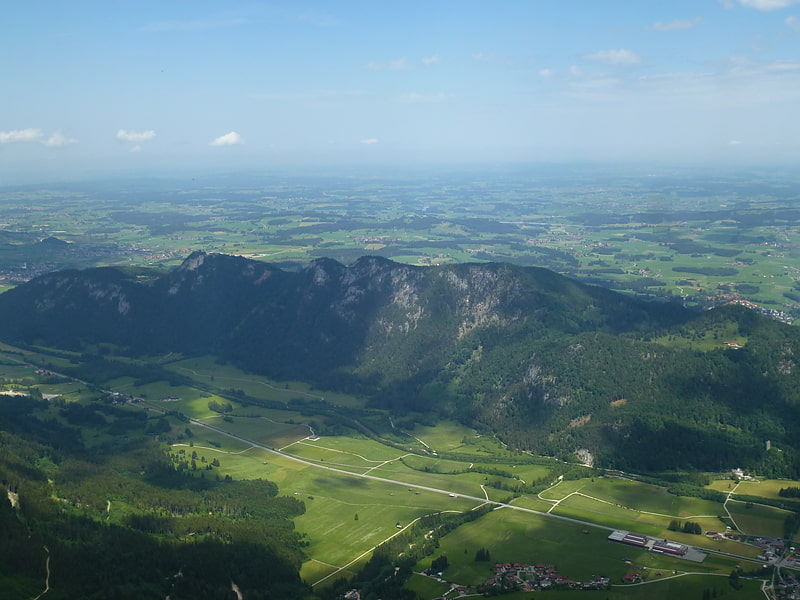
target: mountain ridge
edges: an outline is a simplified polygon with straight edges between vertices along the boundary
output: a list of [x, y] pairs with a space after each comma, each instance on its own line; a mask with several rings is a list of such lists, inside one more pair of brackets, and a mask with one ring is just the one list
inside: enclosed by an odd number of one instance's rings
[[[283, 271], [267, 263], [234, 256], [194, 252], [174, 271], [158, 275], [107, 268], [46, 274], [0, 296], [0, 337], [8, 342], [43, 343], [72, 349], [103, 342], [117, 344], [133, 354], [159, 353], [214, 354], [248, 370], [279, 379], [297, 379], [366, 396], [372, 406], [389, 409], [410, 426], [417, 414], [451, 417], [495, 433], [515, 448], [568, 457], [580, 456], [596, 465], [651, 470], [730, 467], [729, 462], [785, 471], [795, 453], [799, 419], [800, 376], [793, 357], [800, 355], [798, 331], [734, 306], [698, 314], [669, 303], [646, 302], [572, 280], [544, 269], [496, 263], [419, 268], [365, 255], [347, 267], [330, 259], [317, 259], [298, 272]], [[748, 338], [744, 348], [736, 350], [717, 340], [713, 349], [704, 352], [681, 347], [680, 343], [730, 334]], [[665, 449], [663, 455], [649, 455], [636, 446], [657, 443]], [[785, 452], [779, 457], [762, 449], [767, 438]]]

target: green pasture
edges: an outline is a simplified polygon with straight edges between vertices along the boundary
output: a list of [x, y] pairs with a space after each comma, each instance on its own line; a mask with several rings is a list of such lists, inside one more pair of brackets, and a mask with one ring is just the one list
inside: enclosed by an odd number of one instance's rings
[[717, 479], [711, 481], [710, 485], [704, 486], [708, 489], [719, 491], [725, 493], [731, 492], [738, 483], [734, 481], [728, 477]]
[[[442, 540], [439, 552], [417, 564], [414, 571], [420, 571], [428, 567], [433, 559], [442, 554], [448, 557], [449, 566], [445, 573], [446, 580], [461, 584], [476, 585], [486, 580], [491, 574], [495, 562], [554, 564], [560, 573], [574, 580], [584, 580], [597, 575], [612, 577], [612, 583], [621, 583], [621, 578], [631, 570], [626, 560], [647, 568], [643, 573], [646, 578], [653, 578], [658, 570], [683, 572], [690, 571], [729, 573], [736, 561], [722, 557], [708, 557], [704, 563], [694, 563], [653, 553], [607, 540], [609, 530], [584, 526], [545, 516], [541, 516], [508, 509], [498, 509], [476, 521], [462, 525]], [[475, 552], [481, 547], [489, 550], [491, 559], [489, 563], [475, 563]]]
[[418, 598], [425, 599], [441, 598], [443, 594], [449, 590], [451, 586], [446, 583], [438, 581], [434, 578], [414, 573], [409, 578], [404, 587], [411, 590], [416, 593]]
[[324, 436], [314, 441], [302, 442], [320, 448], [324, 448], [336, 453], [347, 454], [360, 458], [371, 467], [385, 461], [397, 461], [407, 453], [369, 438], [359, 436], [355, 437], [347, 436]]
[[[572, 481], [564, 481], [540, 494], [542, 498], [561, 500], [574, 491], [599, 500], [598, 506], [606, 506], [606, 510], [619, 509], [642, 514], [644, 518], [657, 522], [666, 519], [667, 525], [670, 519], [690, 519], [699, 521], [701, 517], [713, 519], [724, 513], [722, 505], [716, 502], [693, 497], [679, 496], [669, 493], [666, 488], [636, 481], [597, 477]], [[585, 500], [570, 500], [586, 506]]]
[[509, 503], [517, 506], [542, 512], [547, 512], [554, 506], [554, 502], [547, 502], [539, 499], [533, 496], [520, 496]]
[[276, 382], [265, 377], [249, 374], [228, 363], [218, 364], [215, 358], [211, 356], [185, 358], [163, 365], [168, 369], [192, 378], [205, 386], [212, 386], [221, 391], [232, 390], [242, 390], [249, 396], [270, 401], [289, 403], [294, 400], [324, 400], [335, 406], [363, 406], [363, 401], [350, 395], [317, 390], [302, 382], [292, 381]]
[[[208, 411], [207, 404], [212, 397], [209, 393], [190, 386], [182, 385], [175, 386], [171, 385], [166, 381], [158, 381], [135, 387], [133, 391], [126, 390], [126, 392], [154, 403], [160, 403], [167, 407], [168, 410], [187, 410], [187, 414], [192, 411], [193, 401], [197, 407], [204, 404], [205, 410]], [[181, 398], [176, 402], [163, 402], [164, 399], [170, 397]]]
[[62, 384], [41, 384], [36, 386], [45, 398], [52, 396], [58, 396], [67, 401], [77, 401], [85, 397], [95, 395], [83, 385], [77, 382], [66, 382]]
[[[732, 209], [718, 195], [685, 182], [694, 191], [690, 196], [658, 194], [626, 181], [609, 178], [605, 191], [598, 191], [586, 180], [548, 185], [535, 184], [533, 197], [508, 188], [485, 188], [477, 201], [468, 183], [456, 184], [447, 194], [417, 181], [394, 181], [396, 193], [364, 180], [335, 186], [336, 202], [325, 196], [307, 196], [301, 190], [302, 208], [275, 196], [232, 200], [239, 189], [220, 186], [219, 198], [204, 198], [202, 208], [196, 203], [143, 202], [136, 209], [156, 221], [161, 213], [190, 212], [183, 228], [162, 234], [146, 226], [117, 221], [113, 209], [117, 199], [87, 187], [81, 202], [43, 211], [10, 208], [7, 216], [21, 230], [48, 233], [80, 246], [135, 248], [136, 253], [101, 252], [82, 258], [78, 266], [127, 265], [176, 266], [190, 250], [220, 251], [267, 261], [293, 261], [304, 263], [317, 256], [343, 254], [345, 262], [388, 244], [395, 261], [412, 264], [482, 261], [466, 250], [479, 247], [493, 251], [497, 260], [528, 258], [538, 253], [518, 248], [519, 233], [502, 234], [464, 225], [463, 217], [507, 221], [532, 225], [528, 237], [537, 239], [542, 247], [559, 250], [580, 261], [576, 267], [563, 263], [556, 270], [600, 277], [624, 291], [636, 290], [635, 280], [644, 275], [667, 285], [649, 288], [649, 292], [679, 294], [700, 300], [724, 286], [750, 285], [759, 288], [743, 295], [751, 300], [780, 307], [790, 303], [783, 293], [794, 290], [790, 272], [796, 262], [800, 235], [783, 223], [749, 224], [741, 220], [708, 218], [707, 213]], [[406, 229], [398, 219], [413, 209], [406, 198], [421, 197], [441, 215], [423, 230], [413, 218]], [[751, 208], [777, 209], [791, 205], [785, 196], [747, 196]], [[735, 267], [736, 275], [720, 276], [675, 272], [674, 267]], [[624, 226], [612, 221], [589, 224], [583, 216], [594, 212], [627, 216]], [[664, 244], [665, 234], [670, 239], [690, 239], [699, 249], [689, 254]], [[638, 211], [664, 212], [665, 216], [658, 224], [631, 220]], [[52, 206], [53, 191], [33, 192], [23, 205], [28, 209], [30, 197], [44, 198], [40, 206]], [[314, 230], [312, 241], [302, 228], [327, 223], [329, 230]], [[0, 252], [2, 260], [16, 260], [16, 247]], [[740, 198], [741, 191], [730, 181], [726, 197]], [[390, 238], [375, 244], [353, 239], [357, 236]], [[26, 247], [31, 263], [40, 261], [34, 244]], [[406, 242], [419, 243], [430, 239], [431, 247], [403, 247]], [[574, 200], [592, 190], [592, 205]], [[56, 269], [76, 266], [49, 257]], [[670, 211], [681, 211], [681, 221], [668, 221]], [[279, 186], [275, 193], [289, 193], [294, 183]], [[393, 223], [392, 229], [375, 227], [376, 221]], [[303, 213], [314, 210], [324, 217], [310, 219]], [[211, 219], [225, 213], [224, 227]], [[610, 267], [625, 272], [619, 275], [602, 272]], [[753, 262], [746, 266], [732, 264], [743, 258]], [[251, 221], [254, 206], [263, 218]], [[6, 278], [0, 285], [13, 286], [16, 282]], [[450, 244], [446, 251], [437, 245], [444, 240]], [[779, 246], [760, 244], [773, 239]], [[100, 226], [106, 230], [102, 235], [93, 231]], [[382, 198], [377, 212], [375, 198]], [[273, 223], [279, 213], [281, 223]], [[285, 245], [294, 238], [295, 246]]]
[[119, 392], [126, 395], [135, 395], [135, 383], [136, 379], [134, 377], [124, 376], [104, 382], [104, 387], [112, 391]]
[[[473, 473], [482, 475], [482, 483], [500, 482], [512, 488], [525, 484], [529, 484], [534, 480], [545, 476], [550, 472], [546, 466], [524, 464], [518, 465], [507, 463], [475, 463], [450, 459], [443, 459], [427, 455], [407, 454], [402, 457], [403, 464], [413, 470], [422, 471], [428, 474], [454, 474]], [[508, 474], [508, 476], [493, 473], [493, 471], [500, 471]]]
[[349, 472], [361, 474], [366, 473], [376, 465], [365, 464], [365, 461], [355, 456], [340, 453], [336, 453], [326, 449], [314, 447], [313, 445], [303, 445], [299, 443], [292, 443], [289, 449], [283, 449], [288, 454], [319, 465], [343, 470]]
[[298, 497], [306, 503], [306, 513], [295, 519], [297, 530], [306, 534], [309, 541], [308, 555], [320, 561], [340, 567], [344, 566], [400, 531], [397, 525], [405, 527], [420, 517], [445, 510], [465, 510], [464, 500], [457, 506], [444, 502], [449, 498], [438, 494], [416, 495], [398, 486], [356, 478], [344, 480], [340, 475], [335, 482], [328, 474], [317, 474], [306, 480], [295, 484], [299, 490]]
[[[697, 535], [668, 530], [667, 523], [654, 521], [640, 520], [634, 519], [630, 513], [620, 512], [615, 512], [601, 505], [588, 503], [579, 505], [571, 505], [567, 500], [551, 510], [551, 514], [573, 518], [595, 524], [602, 527], [633, 531], [653, 537], [664, 538], [691, 545], [709, 549], [716, 550], [751, 558], [755, 558], [760, 552], [757, 548], [729, 540], [713, 540], [703, 535]], [[703, 528], [708, 529], [707, 525], [712, 524], [717, 530], [724, 529], [722, 522], [717, 520], [695, 519]]]
[[622, 517], [587, 509], [560, 504], [551, 510], [550, 514], [566, 517], [583, 521], [594, 524], [600, 527], [604, 527], [608, 529], [634, 530], [639, 533], [655, 537], [658, 537], [663, 530], [662, 526], [658, 524], [651, 524], [634, 521]]
[[20, 380], [26, 382], [35, 382], [39, 379], [35, 372], [35, 368], [33, 366], [20, 363], [17, 360], [7, 359], [2, 355], [0, 355], [0, 377], [8, 379]]
[[423, 442], [432, 450], [439, 452], [452, 452], [457, 451], [462, 448], [466, 444], [465, 440], [472, 440], [481, 439], [475, 430], [451, 421], [440, 421], [435, 427], [418, 425], [409, 433]]
[[468, 495], [479, 498], [484, 498], [485, 494], [480, 485], [484, 485], [490, 499], [495, 500], [505, 499], [510, 496], [511, 492], [499, 490], [495, 490], [488, 485], [492, 480], [492, 476], [488, 476], [478, 473], [445, 474], [427, 473], [409, 469], [400, 463], [395, 462], [391, 465], [386, 465], [373, 469], [368, 473], [374, 476], [401, 481], [409, 484], [436, 488], [459, 494]]
[[544, 490], [538, 494], [540, 498], [550, 500], [561, 500], [572, 493], [583, 489], [587, 480], [582, 479], [580, 480], [562, 480]]
[[195, 446], [204, 446], [228, 453], [233, 452], [239, 452], [252, 446], [249, 443], [237, 440], [223, 434], [192, 424], [188, 426], [178, 420], [174, 421], [175, 426], [183, 429], [187, 426], [193, 433], [193, 437], [182, 442], [188, 445], [190, 442]]
[[692, 330], [690, 333], [696, 335], [696, 338], [691, 336], [667, 335], [658, 338], [654, 338], [653, 341], [660, 344], [677, 348], [705, 351], [717, 349], [725, 346], [724, 342], [734, 343], [743, 346], [747, 343], [747, 337], [743, 336], [738, 329], [737, 325], [732, 323], [728, 323], [702, 332]]
[[[639, 511], [600, 501], [578, 494], [574, 494], [562, 500], [558, 506], [566, 508], [568, 507], [580, 509], [600, 515], [593, 520], [595, 521], [602, 520], [602, 516], [607, 515], [615, 520], [624, 519], [630, 521], [629, 528], [635, 529], [639, 523], [646, 525], [654, 525], [665, 527], [669, 524], [670, 518], [664, 516], [644, 514]], [[557, 512], [558, 508], [553, 511]]]
[[[294, 520], [298, 531], [306, 534], [309, 542], [308, 553], [311, 558], [340, 568], [399, 531], [396, 524], [406, 526], [418, 517], [445, 510], [459, 511], [470, 510], [478, 504], [474, 501], [426, 491], [417, 493], [397, 484], [363, 479], [305, 465], [284, 457], [226, 438], [220, 434], [193, 426], [192, 449], [208, 459], [217, 458], [222, 465], [204, 476], [229, 474], [235, 479], [265, 478], [275, 482], [283, 495], [294, 495], [306, 504], [306, 513]], [[317, 573], [323, 568], [318, 565], [306, 567]], [[190, 451], [188, 444], [172, 448]], [[221, 448], [216, 448], [212, 442], [219, 443]]]
[[323, 586], [342, 578], [348, 579], [354, 577], [367, 560], [367, 559], [357, 561], [347, 569], [343, 569], [314, 559], [308, 560], [301, 565], [300, 576], [303, 581], [310, 585], [318, 582]]
[[308, 436], [310, 432], [308, 426], [297, 423], [292, 424], [277, 422], [268, 418], [228, 416], [224, 418], [220, 415], [209, 411], [209, 416], [199, 420], [210, 425], [257, 443], [272, 447], [279, 448]]
[[411, 469], [436, 473], [454, 473], [468, 470], [471, 463], [442, 459], [436, 457], [408, 454], [402, 458], [403, 463]]
[[664, 538], [701, 548], [729, 553], [751, 559], [755, 559], [761, 552], [756, 547], [748, 545], [730, 539], [716, 540], [712, 539], [704, 535], [700, 535], [685, 533], [681, 531], [671, 531], [665, 527], [656, 537]]
[[792, 512], [766, 505], [730, 500], [726, 506], [741, 532], [751, 535], [783, 538], [783, 525], [786, 518]]
[[577, 590], [537, 593], [535, 596], [528, 592], [518, 592], [496, 596], [504, 600], [532, 600], [540, 597], [544, 594], [556, 596], [557, 600], [590, 600], [594, 598], [613, 600], [672, 600], [676, 598], [701, 599], [706, 591], [713, 597], [728, 600], [763, 600], [765, 596], [761, 590], [761, 583], [757, 581], [742, 580], [743, 588], [737, 591], [730, 587], [726, 575], [702, 574], [688, 574], [677, 577], [670, 577], [666, 572], [661, 577], [642, 585], [619, 584], [606, 591], [590, 592]]
[[736, 489], [734, 497], [739, 494], [743, 495], [756, 496], [773, 500], [800, 503], [800, 498], [785, 498], [778, 495], [781, 488], [800, 487], [800, 482], [789, 480], [758, 480], [756, 481], [742, 481]]
[[230, 403], [235, 412], [241, 406], [236, 402], [223, 397], [198, 390], [196, 393], [181, 396], [173, 394], [181, 399], [179, 401], [149, 400], [151, 402], [158, 404], [167, 410], [178, 410], [191, 418], [195, 418], [199, 420], [218, 417], [219, 413], [212, 411], [209, 407], [209, 403], [213, 401], [223, 405]]

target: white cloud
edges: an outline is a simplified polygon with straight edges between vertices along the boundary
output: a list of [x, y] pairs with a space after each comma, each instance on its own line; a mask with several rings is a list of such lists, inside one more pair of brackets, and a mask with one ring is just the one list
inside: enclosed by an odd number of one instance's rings
[[370, 138], [366, 139], [362, 139], [360, 143], [367, 145], [373, 145], [378, 143], [380, 141], [376, 138]]
[[78, 140], [73, 138], [68, 138], [59, 131], [55, 131], [48, 139], [42, 140], [42, 144], [49, 147], [59, 147], [71, 144], [74, 144], [78, 142]]
[[800, 19], [795, 16], [788, 16], [785, 21], [786, 25], [795, 31], [800, 33]]
[[800, 0], [739, 0], [740, 4], [745, 7], [754, 9], [765, 12], [785, 8], [800, 3]]
[[538, 70], [538, 74], [542, 77], [545, 78], [549, 78], [553, 76], [554, 72], [550, 69], [546, 68]]
[[121, 141], [136, 142], [143, 142], [151, 140], [156, 137], [156, 132], [153, 130], [149, 130], [141, 132], [128, 131], [121, 129], [116, 133], [116, 138]]
[[138, 145], [133, 146], [130, 150], [131, 153], [137, 153], [142, 151], [142, 146]]
[[728, 143], [729, 146], [737, 146], [742, 144], [744, 142], [742, 142], [738, 140], [730, 140]]
[[626, 65], [639, 64], [642, 60], [635, 52], [625, 49], [613, 49], [611, 50], [604, 50], [582, 57], [585, 59], [606, 64], [615, 65]]
[[571, 65], [573, 66], [570, 66], [570, 74], [575, 77], [581, 77], [583, 74], [583, 70], [579, 67], [575, 65]]
[[28, 129], [5, 131], [0, 131], [0, 144], [20, 142], [30, 142], [39, 141], [43, 136], [42, 130], [37, 128], [26, 128]]
[[390, 62], [388, 68], [392, 70], [404, 70], [410, 68], [406, 58], [400, 58], [394, 60]]
[[700, 17], [697, 17], [693, 20], [675, 20], [667, 22], [657, 22], [648, 28], [657, 31], [669, 31], [689, 29], [697, 25], [703, 24], [705, 20]]
[[438, 55], [433, 55], [429, 57], [425, 57], [422, 59], [422, 63], [427, 66], [433, 65], [438, 63], [441, 62], [441, 57]]
[[243, 139], [236, 131], [232, 131], [213, 140], [209, 145], [216, 146], [224, 146], [239, 145], [244, 143]]

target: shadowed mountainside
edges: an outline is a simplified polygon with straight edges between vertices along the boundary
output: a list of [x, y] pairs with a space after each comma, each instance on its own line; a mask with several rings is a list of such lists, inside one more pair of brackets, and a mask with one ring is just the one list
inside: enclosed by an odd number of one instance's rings
[[[787, 473], [798, 437], [800, 386], [794, 357], [800, 352], [797, 330], [733, 306], [698, 314], [667, 303], [645, 302], [577, 282], [543, 269], [493, 263], [421, 268], [398, 264], [382, 258], [363, 257], [348, 267], [328, 259], [318, 259], [299, 272], [285, 272], [267, 263], [231, 256], [196, 252], [166, 276], [106, 269], [60, 272], [41, 277], [0, 296], [0, 340], [82, 349], [84, 343], [113, 342], [132, 354], [160, 353], [213, 354], [270, 377], [299, 379], [368, 396], [372, 405], [391, 409], [398, 418], [411, 420], [419, 413], [436, 413], [494, 432], [514, 447], [567, 457], [577, 452], [600, 465], [639, 470], [688, 468], [721, 469], [736, 464]], [[740, 350], [722, 344], [732, 338], [747, 341]], [[765, 451], [766, 439], [785, 452]]]

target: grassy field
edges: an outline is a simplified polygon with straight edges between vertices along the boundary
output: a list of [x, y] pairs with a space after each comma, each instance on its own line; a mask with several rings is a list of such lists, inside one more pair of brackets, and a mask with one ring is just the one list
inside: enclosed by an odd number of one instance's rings
[[[577, 277], [589, 277], [626, 292], [679, 297], [702, 305], [723, 303], [735, 295], [797, 314], [795, 281], [800, 233], [780, 219], [773, 223], [754, 217], [763, 211], [792, 210], [796, 178], [749, 173], [745, 178], [761, 190], [780, 188], [780, 192], [752, 193], [737, 171], [735, 178], [722, 177], [712, 184], [687, 173], [675, 174], [655, 188], [644, 177], [631, 177], [628, 169], [622, 174], [571, 171], [568, 180], [542, 180], [539, 174], [520, 171], [445, 173], [435, 182], [410, 173], [405, 177], [392, 176], [390, 185], [382, 176], [363, 178], [288, 178], [275, 183], [219, 180], [202, 189], [185, 189], [180, 200], [166, 193], [123, 186], [112, 191], [87, 182], [60, 189], [27, 190], [22, 203], [17, 190], [0, 190], [0, 199], [6, 199], [5, 220], [14, 224], [19, 240], [0, 249], [1, 290], [17, 285], [20, 280], [56, 269], [115, 265], [173, 268], [193, 250], [232, 253], [260, 260], [301, 265], [323, 255], [347, 264], [363, 254], [378, 254], [402, 263], [424, 265], [499, 260], [541, 266]], [[140, 222], [130, 223], [112, 208], [134, 196]], [[38, 242], [50, 235], [69, 243], [76, 253], [53, 252]], [[419, 213], [422, 207], [431, 207], [432, 214]], [[174, 222], [175, 227], [162, 228], [163, 222]], [[254, 197], [253, 187], [264, 190]], [[500, 232], [494, 223], [507, 225]]]
[[[169, 420], [180, 439], [172, 447], [173, 452], [197, 453], [209, 463], [216, 458], [221, 465], [201, 474], [206, 477], [274, 480], [282, 493], [303, 500], [307, 511], [294, 522], [307, 541], [308, 558], [300, 572], [306, 582], [323, 584], [354, 573], [368, 558], [372, 549], [423, 516], [442, 511], [466, 511], [483, 503], [463, 496], [502, 501], [511, 499], [510, 492], [491, 487], [492, 482], [513, 487], [548, 477], [551, 466], [516, 461], [492, 440], [478, 437], [472, 429], [446, 422], [440, 428], [416, 427], [412, 445], [423, 453], [410, 453], [360, 435], [310, 437], [309, 421], [325, 422], [325, 415], [243, 405], [218, 394], [187, 385], [174, 387], [163, 381], [136, 387], [131, 377], [115, 379], [110, 387], [147, 398], [145, 405], [182, 413], [247, 440], [283, 451], [314, 464], [301, 463], [170, 415]], [[606, 541], [609, 526], [755, 558], [759, 550], [730, 541], [716, 542], [705, 537], [666, 531], [671, 519], [698, 521], [704, 529], [725, 529], [717, 517], [724, 512], [720, 503], [669, 494], [665, 488], [628, 480], [592, 477], [561, 481], [536, 496], [523, 496], [514, 500], [515, 505], [587, 521], [602, 527], [588, 526], [508, 509], [496, 510], [474, 522], [461, 526], [440, 540], [440, 553], [446, 553], [451, 564], [446, 577], [464, 584], [482, 582], [489, 574], [486, 564], [473, 561], [477, 548], [488, 548], [493, 561], [553, 563], [570, 578], [580, 579], [603, 573], [619, 581], [630, 567], [624, 558], [644, 567], [646, 579], [658, 579], [654, 573], [691, 570], [728, 574], [736, 560], [710, 555], [700, 566]], [[168, 367], [196, 371], [190, 376], [201, 379], [216, 368], [213, 385], [221, 388], [238, 378], [249, 394], [261, 393], [263, 398], [283, 397], [287, 390], [206, 359], [179, 359]], [[728, 505], [741, 529], [771, 536], [781, 528], [785, 512], [763, 506], [732, 502]], [[73, 382], [38, 384], [32, 370], [10, 360], [0, 363], [0, 376], [30, 379], [42, 389], [79, 389], [84, 386]], [[683, 579], [651, 585], [655, 599], [676, 589], [706, 589], [708, 579]], [[787, 482], [743, 483], [735, 492], [775, 499]], [[409, 585], [423, 596], [443, 593], [444, 585], [428, 578], [415, 577]], [[225, 417], [209, 409], [209, 402], [231, 403], [233, 412]], [[396, 481], [373, 481], [323, 468], [329, 467]], [[128, 508], [113, 501], [109, 519], [120, 520]], [[613, 588], [611, 597], [639, 597], [633, 588]], [[711, 487], [727, 492], [732, 482], [719, 479]], [[289, 388], [288, 393], [316, 393], [308, 388]], [[421, 561], [416, 567], [423, 570], [436, 555]], [[484, 451], [488, 460], [472, 462]], [[437, 488], [440, 493], [414, 487]]]
[[[397, 525], [406, 526], [421, 516], [442, 511], [460, 511], [472, 509], [478, 504], [474, 501], [424, 491], [420, 492], [387, 482], [372, 481], [315, 468], [259, 449], [193, 425], [193, 447], [209, 459], [218, 457], [221, 467], [214, 470], [223, 476], [229, 474], [235, 479], [265, 478], [278, 483], [281, 493], [295, 496], [306, 504], [306, 513], [295, 520], [297, 529], [306, 535], [309, 542], [308, 553], [313, 560], [307, 562], [302, 571], [303, 578], [312, 583], [347, 565], [399, 531]], [[341, 439], [342, 445], [367, 453], [374, 450], [376, 457], [394, 450], [367, 440]], [[335, 456], [363, 460], [351, 454], [332, 452]], [[223, 424], [233, 432], [239, 427], [235, 421]]]
[[783, 525], [786, 518], [792, 512], [765, 505], [741, 502], [732, 500], [727, 503], [727, 507], [741, 532], [753, 535], [774, 537], [779, 538], [783, 537]]
[[597, 499], [602, 503], [609, 503], [615, 507], [649, 514], [653, 517], [674, 518], [682, 519], [686, 518], [715, 517], [724, 513], [720, 503], [692, 497], [678, 496], [669, 493], [666, 488], [636, 481], [598, 477], [571, 481], [564, 481], [542, 493], [541, 497], [560, 501], [573, 493], [579, 493]]
[[405, 587], [415, 592], [419, 598], [426, 599], [440, 598], [446, 592], [450, 589], [450, 585], [443, 582], [439, 582], [434, 578], [417, 574], [413, 574], [407, 582]]
[[[673, 600], [677, 598], [692, 599], [702, 599], [707, 590], [710, 597], [732, 600], [763, 600], [765, 597], [759, 581], [743, 581], [743, 588], [737, 591], [730, 587], [726, 576], [691, 574], [675, 578], [668, 578], [644, 585], [619, 585], [606, 592], [564, 591], [554, 592], [558, 600], [587, 600], [593, 598], [600, 598], [612, 600]], [[504, 600], [532, 600], [532, 593], [519, 592], [500, 596]], [[536, 598], [541, 597], [537, 593]]]
[[[448, 557], [449, 566], [445, 574], [448, 580], [463, 584], [477, 585], [491, 575], [491, 569], [495, 562], [554, 564], [559, 572], [575, 580], [585, 580], [596, 575], [611, 577], [613, 583], [620, 583], [623, 576], [631, 570], [627, 560], [646, 568], [642, 573], [646, 579], [656, 578], [656, 572], [686, 571], [713, 572], [727, 575], [736, 563], [731, 559], [714, 556], [699, 564], [659, 555], [607, 540], [609, 531], [507, 509], [498, 509], [474, 522], [463, 525], [442, 540], [439, 553], [420, 562], [415, 569], [419, 571], [429, 566], [431, 560], [442, 554]], [[475, 552], [481, 547], [490, 550], [490, 563], [476, 563]]]
[[757, 496], [769, 499], [784, 501], [788, 503], [797, 503], [800, 509], [800, 498], [785, 498], [778, 495], [781, 488], [800, 487], [800, 482], [789, 480], [758, 480], [756, 481], [742, 481], [736, 489], [735, 494]]
[[295, 399], [324, 400], [335, 406], [362, 406], [364, 401], [351, 395], [316, 390], [303, 382], [289, 381], [273, 381], [261, 376], [250, 375], [229, 364], [219, 364], [214, 357], [207, 356], [203, 357], [195, 357], [164, 363], [165, 368], [192, 378], [206, 385], [212, 385], [221, 389], [231, 389], [242, 390], [249, 396], [264, 400], [288, 403]]

